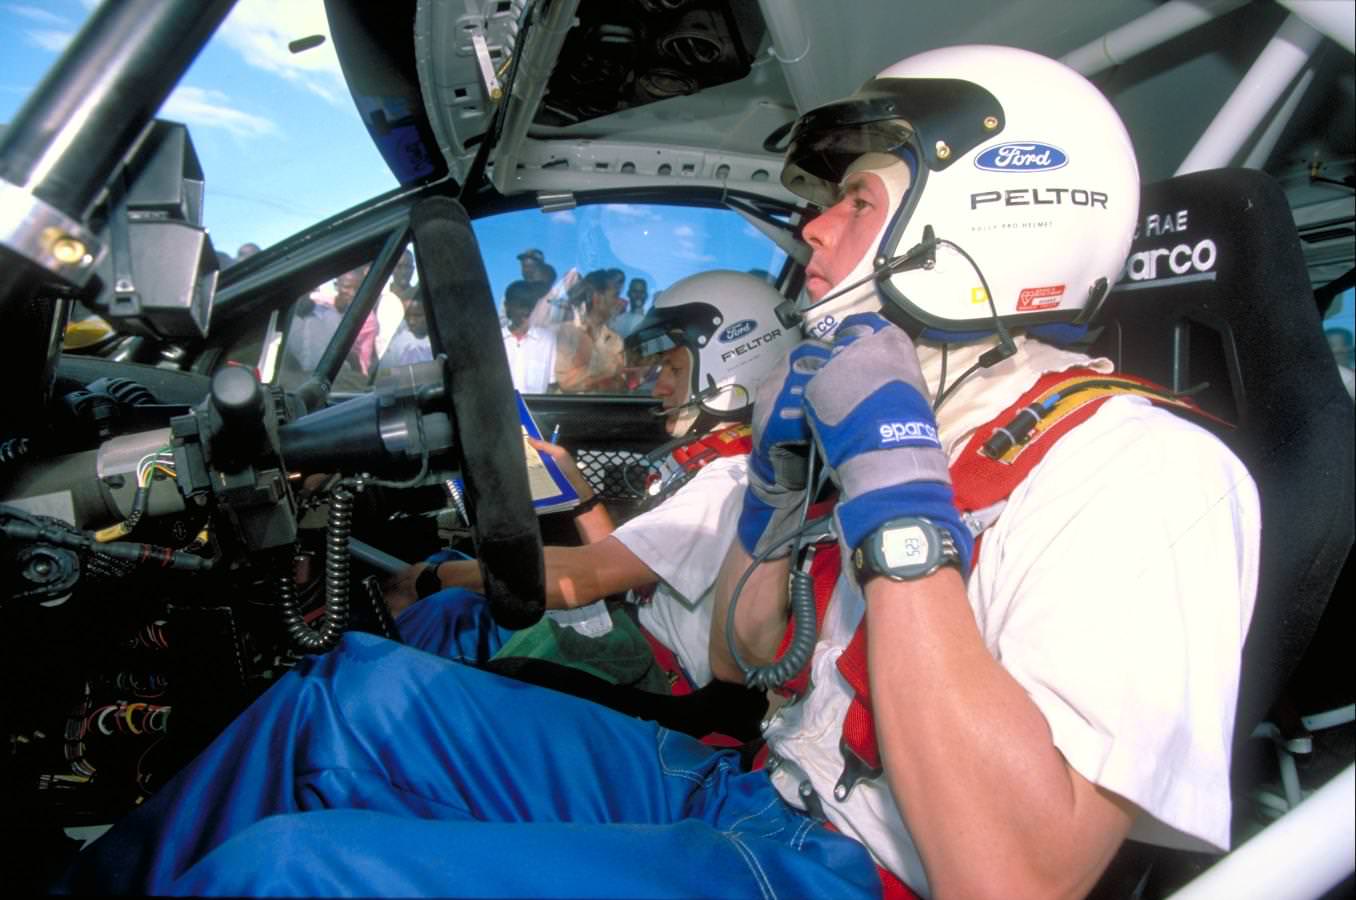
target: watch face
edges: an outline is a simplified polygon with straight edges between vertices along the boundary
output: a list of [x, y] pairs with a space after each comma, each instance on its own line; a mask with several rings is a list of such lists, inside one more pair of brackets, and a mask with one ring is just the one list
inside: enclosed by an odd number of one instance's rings
[[882, 560], [888, 569], [900, 569], [919, 566], [930, 562], [935, 553], [930, 534], [920, 525], [909, 525], [902, 527], [890, 528], [882, 533], [880, 547]]

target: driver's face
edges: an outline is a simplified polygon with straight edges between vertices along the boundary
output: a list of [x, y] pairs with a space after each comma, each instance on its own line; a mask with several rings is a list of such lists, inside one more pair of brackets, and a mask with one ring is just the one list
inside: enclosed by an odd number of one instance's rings
[[812, 247], [813, 255], [807, 268], [806, 291], [813, 300], [819, 300], [848, 275], [865, 253], [871, 252], [888, 214], [889, 195], [881, 178], [867, 169], [848, 175], [842, 186], [841, 198], [803, 228], [802, 237]]
[[674, 347], [659, 355], [659, 369], [652, 391], [652, 396], [661, 401], [661, 407], [668, 411], [687, 403], [691, 380], [691, 354], [685, 347]]

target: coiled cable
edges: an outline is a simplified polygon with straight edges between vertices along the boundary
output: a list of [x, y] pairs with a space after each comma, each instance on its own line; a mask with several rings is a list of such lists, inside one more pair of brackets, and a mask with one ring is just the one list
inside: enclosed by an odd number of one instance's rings
[[[799, 673], [810, 660], [817, 638], [816, 615], [813, 580], [804, 567], [794, 569], [789, 576], [788, 596], [792, 627], [792, 638], [782, 657], [767, 665], [758, 666], [747, 663], [738, 652], [736, 637], [735, 616], [739, 597], [752, 572], [773, 553], [792, 543], [792, 557], [799, 557], [805, 547], [831, 536], [831, 515], [807, 521], [811, 499], [818, 494], [827, 479], [827, 471], [823, 471], [813, 488], [807, 488], [799, 522], [794, 530], [777, 538], [761, 553], [756, 554], [734, 587], [727, 612], [725, 627], [726, 642], [732, 659], [744, 675], [746, 686], [763, 689], [780, 687]], [[815, 466], [815, 445], [811, 441], [806, 470], [813, 474]]]
[[318, 628], [313, 628], [304, 621], [297, 600], [294, 575], [290, 569], [279, 578], [279, 601], [282, 608], [284, 626], [295, 647], [305, 653], [323, 653], [337, 645], [348, 624], [349, 616], [349, 582], [350, 574], [349, 539], [351, 534], [354, 497], [351, 481], [340, 481], [330, 493], [326, 540], [325, 579], [325, 606]]
[[30, 440], [26, 437], [15, 437], [0, 443], [0, 464], [8, 464], [22, 459], [30, 453]]

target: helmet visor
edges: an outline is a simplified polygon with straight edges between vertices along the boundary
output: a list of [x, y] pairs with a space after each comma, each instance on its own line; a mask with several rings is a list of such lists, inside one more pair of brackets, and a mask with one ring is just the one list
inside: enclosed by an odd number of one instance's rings
[[987, 139], [1001, 132], [1004, 124], [1003, 109], [993, 95], [975, 83], [953, 79], [926, 78], [887, 78], [873, 80], [852, 96], [807, 112], [798, 120], [790, 136], [781, 181], [791, 191], [820, 206], [832, 205], [845, 170], [861, 155], [871, 152], [890, 152], [909, 145], [931, 170], [940, 170]]
[[719, 310], [712, 304], [694, 302], [668, 307], [657, 307], [652, 309], [624, 342], [628, 364], [637, 363], [678, 346], [685, 346], [694, 353], [694, 360], [701, 348], [705, 347], [723, 319]]

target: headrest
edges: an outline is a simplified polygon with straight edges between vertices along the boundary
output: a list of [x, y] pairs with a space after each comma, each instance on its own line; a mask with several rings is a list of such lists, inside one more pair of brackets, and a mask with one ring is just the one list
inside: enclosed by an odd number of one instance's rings
[[1258, 169], [1214, 169], [1144, 185], [1136, 234], [1122, 277], [1112, 291], [1099, 319], [1125, 336], [1121, 351], [1126, 370], [1164, 381], [1166, 385], [1185, 392], [1209, 382], [1196, 399], [1209, 410], [1243, 426], [1245, 418], [1280, 402], [1311, 406], [1343, 392], [1323, 335], [1297, 231], [1284, 193], [1274, 179]]
[[1273, 701], [1307, 647], [1353, 539], [1353, 412], [1325, 339], [1292, 214], [1283, 191], [1271, 177], [1254, 169], [1224, 169], [1186, 175], [1143, 186], [1136, 237], [1122, 277], [1110, 294], [1098, 320], [1105, 328], [1094, 349], [1111, 357], [1120, 369], [1192, 395], [1204, 408], [1238, 426], [1220, 434], [1250, 470], [1259, 488], [1263, 518], [1258, 598], [1245, 649], [1236, 738], [1245, 737]]

